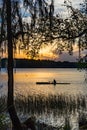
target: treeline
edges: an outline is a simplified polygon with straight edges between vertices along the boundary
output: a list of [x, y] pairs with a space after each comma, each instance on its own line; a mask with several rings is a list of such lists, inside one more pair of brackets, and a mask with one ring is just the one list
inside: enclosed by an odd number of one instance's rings
[[[14, 59], [14, 67], [19, 68], [78, 68], [78, 63], [76, 62], [71, 62], [65, 61], [63, 62], [59, 61], [55, 62], [57, 61], [45, 60], [36, 60], [22, 59]], [[7, 67], [7, 59], [5, 58], [4, 57], [1, 61], [1, 67], [3, 68]]]

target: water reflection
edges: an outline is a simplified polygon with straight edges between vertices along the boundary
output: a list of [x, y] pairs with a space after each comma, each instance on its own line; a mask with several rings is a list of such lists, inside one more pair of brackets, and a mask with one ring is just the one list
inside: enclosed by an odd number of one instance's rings
[[[36, 113], [34, 112], [41, 114], [44, 112], [50, 113], [51, 110], [54, 114], [55, 117], [55, 113], [60, 113], [60, 115], [63, 114], [75, 112], [77, 109], [77, 111], [81, 110], [85, 110], [86, 108], [86, 96], [81, 95], [79, 96], [72, 96], [68, 95], [68, 96], [62, 94], [60, 95], [49, 95], [48, 97], [44, 97], [44, 95], [32, 96], [29, 95], [26, 97], [20, 94], [16, 95], [16, 103], [18, 106], [19, 109], [21, 104], [22, 108], [24, 108], [24, 110], [27, 109], [26, 111], [29, 112], [31, 111], [31, 113]], [[32, 110], [31, 108], [32, 106]]]
[[87, 96], [82, 95], [74, 96], [69, 95], [67, 96], [62, 94], [58, 95], [50, 95], [46, 97], [43, 96], [45, 95], [31, 96], [29, 95], [26, 97], [19, 94], [17, 95], [16, 96], [16, 101], [15, 99], [16, 108], [18, 111], [24, 113], [24, 114], [35, 115], [40, 122], [44, 122], [46, 124], [59, 128], [59, 127], [63, 127], [67, 119], [69, 122], [71, 127], [76, 129], [77, 130], [79, 129], [79, 119], [81, 122], [81, 115], [82, 113], [87, 111], [86, 100], [87, 100]]
[[[80, 94], [78, 93], [86, 94], [87, 90], [86, 84], [84, 82], [84, 72], [80, 72], [75, 69], [28, 69], [27, 71], [27, 69], [23, 71], [19, 70], [18, 70], [16, 74], [14, 74], [15, 80], [15, 91], [18, 92], [16, 91], [21, 91], [21, 93], [25, 95], [32, 94], [32, 95], [37, 94], [35, 95], [40, 94], [46, 96], [50, 94], [64, 93], [67, 94]], [[72, 84], [68, 85], [56, 85], [55, 87], [52, 85], [40, 85], [42, 86], [36, 85], [36, 83], [37, 81], [42, 82], [54, 81], [52, 80], [55, 78], [57, 82], [69, 82]]]
[[[84, 81], [84, 71], [80, 72], [75, 69], [23, 69], [25, 70], [18, 69], [14, 75], [14, 80], [15, 98], [15, 102], [16, 108], [21, 115], [35, 115], [40, 122], [43, 122], [48, 124], [59, 128], [64, 126], [65, 123], [68, 118], [70, 124], [72, 128], [72, 130], [74, 129], [74, 127], [78, 130], [78, 128], [79, 122], [83, 122], [81, 121], [83, 120], [81, 115], [86, 115], [87, 109], [86, 103], [87, 99], [87, 85]], [[72, 84], [68, 85], [55, 85], [57, 86], [51, 85], [40, 85], [42, 86], [36, 85], [37, 80], [38, 81], [53, 81], [53, 79], [56, 79], [57, 82], [69, 82]], [[0, 89], [0, 94], [7, 94], [7, 74], [5, 73], [1, 73], [0, 76], [0, 84], [3, 84], [3, 88]], [[64, 127], [68, 127], [68, 125], [67, 125]]]
[[[87, 94], [87, 83], [84, 82], [84, 76], [85, 72], [83, 71], [80, 72], [75, 69], [18, 69], [17, 69], [15, 74], [14, 72], [14, 83], [15, 93], [20, 92], [24, 95], [33, 94], [31, 95], [39, 94], [43, 95], [44, 93], [44, 97], [46, 94], [46, 96], [50, 94], [58, 94], [62, 93], [69, 94], [75, 94], [75, 95], [80, 93], [85, 94]], [[45, 85], [45, 86], [43, 85], [39, 86], [41, 85], [36, 85], [36, 82], [44, 82], [44, 81], [46, 82], [53, 81], [53, 79], [56, 79], [57, 82], [68, 82], [72, 84], [68, 85], [56, 85], [54, 88], [54, 85]], [[7, 74], [8, 73], [2, 72], [0, 74], [0, 83], [3, 84], [3, 88], [6, 90], [4, 92], [8, 91], [7, 90]]]

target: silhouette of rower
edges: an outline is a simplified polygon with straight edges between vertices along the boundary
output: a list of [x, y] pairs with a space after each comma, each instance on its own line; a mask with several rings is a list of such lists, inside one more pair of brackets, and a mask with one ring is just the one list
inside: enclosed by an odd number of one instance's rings
[[53, 82], [55, 86], [56, 84], [56, 80], [54, 78]]

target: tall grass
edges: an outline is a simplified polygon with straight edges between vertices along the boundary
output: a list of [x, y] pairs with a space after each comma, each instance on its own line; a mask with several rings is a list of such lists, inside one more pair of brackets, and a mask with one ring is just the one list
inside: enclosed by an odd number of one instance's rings
[[75, 112], [77, 109], [77, 111], [81, 110], [85, 110], [86, 108], [86, 96], [81, 96], [83, 95], [78, 96], [74, 97], [76, 96], [72, 96], [68, 95], [70, 96], [62, 95], [62, 94], [60, 95], [49, 95], [48, 97], [40, 96], [42, 95], [36, 96], [30, 96], [30, 95], [26, 97], [22, 96], [20, 96], [20, 95], [16, 97], [15, 102], [15, 103], [17, 110], [21, 111], [25, 113], [34, 113], [32, 114], [36, 113], [41, 114], [45, 112], [46, 112], [48, 113], [53, 112], [55, 116], [55, 113], [64, 114]]
[[[71, 130], [71, 128], [68, 116], [73, 113], [77, 112], [80, 113], [79, 119], [78, 121], [81, 127], [83, 121], [84, 119], [86, 123], [87, 122], [83, 115], [81, 117], [81, 112], [85, 112], [87, 107], [86, 106], [86, 102], [87, 96], [80, 95], [76, 96], [66, 95], [61, 94], [59, 95], [50, 95], [47, 97], [45, 97], [41, 95], [35, 96], [36, 95], [31, 96], [29, 95], [26, 97], [22, 95], [18, 94], [15, 98], [15, 106], [18, 113], [22, 113], [24, 117], [24, 114], [33, 115], [37, 115], [48, 114], [48, 115], [52, 113], [54, 117], [58, 115], [59, 117], [63, 116], [65, 120], [65, 123], [62, 125], [58, 127], [54, 127], [50, 125], [45, 124], [40, 122], [38, 123], [37, 121], [37, 130]], [[4, 130], [4, 127], [6, 127], [6, 118], [4, 113], [8, 112], [7, 111], [6, 105], [7, 106], [6, 102], [7, 97], [0, 97], [0, 125], [0, 129]]]
[[[87, 96], [80, 95], [76, 96], [66, 95], [61, 94], [59, 95], [50, 95], [47, 97], [41, 96], [43, 95], [34, 96], [34, 95], [32, 96], [28, 95], [27, 97], [20, 95], [19, 95], [15, 98], [15, 102], [16, 108], [19, 112], [21, 112], [25, 114], [28, 114], [26, 113], [33, 115], [41, 115], [45, 114], [48, 115], [53, 114], [53, 117], [56, 117], [58, 115], [59, 117], [63, 116], [65, 120], [65, 123], [60, 126], [62, 127], [58, 126], [57, 127], [57, 128], [52, 127], [54, 126], [50, 126], [41, 122], [39, 122], [38, 126], [39, 130], [45, 130], [44, 126], [45, 128], [46, 126], [46, 130], [57, 130], [55, 129], [60, 130], [71, 130], [71, 128], [68, 116], [72, 114], [73, 113], [75, 114], [76, 112], [80, 113], [81, 112], [86, 111], [86, 102]], [[79, 123], [79, 120], [78, 121]]]
[[7, 110], [7, 106], [6, 108], [7, 105], [6, 104], [7, 100], [6, 102], [6, 97], [4, 96], [2, 97], [0, 97], [0, 130], [6, 130], [7, 125], [6, 122], [6, 118], [5, 114]]

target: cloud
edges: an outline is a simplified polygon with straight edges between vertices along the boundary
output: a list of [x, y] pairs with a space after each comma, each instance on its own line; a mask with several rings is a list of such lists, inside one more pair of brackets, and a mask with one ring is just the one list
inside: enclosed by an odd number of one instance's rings
[[78, 57], [75, 55], [69, 55], [68, 53], [64, 52], [63, 55], [62, 53], [58, 59], [58, 61], [65, 61], [76, 62]]
[[[80, 6], [78, 5], [84, 1], [82, 0], [70, 0], [70, 1], [75, 8], [78, 6]], [[55, 0], [54, 4], [56, 5], [54, 6], [60, 6], [64, 4], [64, 0]]]
[[[55, 8], [55, 14], [59, 13], [63, 15], [64, 16], [65, 14], [66, 16], [68, 12], [66, 7], [62, 6], [64, 5], [64, 0], [55, 0], [54, 4]], [[72, 0], [70, 1], [72, 5], [74, 8], [78, 8], [79, 10], [80, 6], [80, 3], [83, 3], [83, 0]]]

